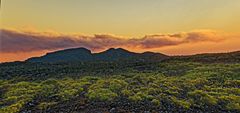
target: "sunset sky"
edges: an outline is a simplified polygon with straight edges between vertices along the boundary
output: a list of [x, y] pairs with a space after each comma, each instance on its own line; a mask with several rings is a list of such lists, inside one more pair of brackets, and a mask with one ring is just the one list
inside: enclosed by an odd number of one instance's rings
[[20, 60], [24, 60], [30, 57], [43, 55], [47, 52], [62, 49], [76, 47], [85, 47], [95, 52], [102, 51], [110, 47], [121, 47], [136, 52], [151, 51], [164, 53], [170, 55], [182, 55], [211, 52], [226, 52], [240, 50], [240, 0], [1, 0], [0, 26], [1, 30], [0, 35], [0, 62], [6, 62]]

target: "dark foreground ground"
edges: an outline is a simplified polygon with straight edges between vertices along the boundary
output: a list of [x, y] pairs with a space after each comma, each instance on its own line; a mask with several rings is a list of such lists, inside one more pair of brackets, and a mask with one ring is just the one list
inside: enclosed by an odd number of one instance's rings
[[141, 61], [133, 62], [86, 62], [64, 63], [33, 63], [25, 62], [5, 63], [0, 65], [0, 113], [15, 113], [19, 112], [26, 113], [39, 113], [43, 112], [50, 113], [126, 113], [154, 113], [163, 112], [174, 113], [178, 112], [199, 113], [205, 113], [209, 112], [216, 113], [240, 113], [240, 62], [213, 62], [189, 61], [186, 59], [174, 59], [169, 60], [152, 62]]

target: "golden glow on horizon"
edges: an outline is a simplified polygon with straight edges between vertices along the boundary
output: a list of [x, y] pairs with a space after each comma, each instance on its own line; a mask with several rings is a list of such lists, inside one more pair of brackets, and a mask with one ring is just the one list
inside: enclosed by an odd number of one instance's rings
[[[134, 49], [130, 49], [130, 51], [138, 52], [151, 51], [156, 52], [160, 52], [164, 54], [171, 55], [189, 55], [203, 53], [215, 53], [226, 52], [239, 51], [240, 49], [240, 44], [239, 46], [240, 38], [235, 38], [235, 39], [223, 41], [222, 43], [214, 43], [210, 42], [206, 43], [200, 43], [192, 44], [192, 43], [174, 46], [160, 48], [144, 50]], [[18, 61], [22, 61], [27, 59], [27, 58], [45, 55], [47, 52], [51, 52], [52, 51], [48, 51], [44, 50], [46, 51], [27, 52], [11, 53], [1, 53], [0, 60], [0, 62], [5, 62]]]
[[[188, 55], [200, 53], [208, 53], [239, 51], [240, 49], [240, 34], [235, 34], [222, 32], [218, 32], [213, 30], [198, 30], [194, 31], [171, 34], [164, 34], [148, 35], [144, 37], [134, 38], [130, 37], [126, 37], [122, 38], [121, 36], [104, 35], [92, 36], [90, 35], [86, 36], [79, 34], [68, 34], [60, 33], [52, 31], [44, 32], [40, 32], [36, 30], [32, 30], [2, 29], [1, 33], [3, 37], [1, 47], [6, 48], [2, 51], [0, 51], [0, 62], [7, 62], [19, 60], [25, 60], [31, 57], [41, 56], [49, 52], [71, 47], [72, 43], [73, 45], [72, 47], [85, 47], [90, 49], [94, 52], [100, 52], [105, 50], [111, 47], [119, 47], [127, 49], [134, 52], [141, 52], [150, 51], [163, 53], [169, 55]], [[63, 46], [65, 47], [59, 48], [59, 44]], [[49, 48], [46, 48], [41, 45], [45, 45]], [[99, 48], [91, 48], [95, 46]], [[31, 43], [26, 42], [24, 41], [30, 41]], [[7, 43], [9, 45], [3, 45]], [[70, 46], [64, 46], [66, 44]]]

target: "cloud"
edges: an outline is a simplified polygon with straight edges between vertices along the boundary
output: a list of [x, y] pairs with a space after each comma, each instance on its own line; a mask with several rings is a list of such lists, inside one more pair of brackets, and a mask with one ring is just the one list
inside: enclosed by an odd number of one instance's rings
[[21, 31], [5, 29], [1, 29], [0, 34], [1, 39], [0, 40], [0, 48], [2, 53], [26, 52], [29, 52], [45, 50], [52, 50], [68, 48], [77, 47], [84, 47], [90, 49], [94, 51], [100, 51], [108, 48], [115, 47], [120, 47], [128, 49], [128, 48], [133, 49], [131, 48], [138, 49], [151, 49], [177, 45], [189, 43], [210, 42], [218, 42], [226, 39], [225, 35], [221, 35], [214, 31], [200, 31], [186, 32], [174, 34], [151, 35], [147, 35], [141, 38], [122, 38], [118, 36], [110, 35], [99, 35], [89, 36], [77, 34], [66, 34], [46, 32], [26, 31]]

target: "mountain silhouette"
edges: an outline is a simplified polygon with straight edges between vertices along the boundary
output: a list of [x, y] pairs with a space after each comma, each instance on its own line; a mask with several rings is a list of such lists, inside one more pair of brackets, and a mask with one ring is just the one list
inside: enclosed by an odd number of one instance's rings
[[148, 52], [139, 53], [131, 52], [125, 49], [121, 48], [111, 48], [105, 51], [97, 53], [93, 53], [89, 50], [81, 47], [82, 48], [74, 48], [62, 50], [57, 51], [48, 53], [46, 55], [38, 57], [33, 57], [26, 60], [28, 62], [45, 62], [49, 63], [54, 62], [73, 62], [100, 61], [119, 61], [123, 60], [134, 61], [152, 61], [173, 60], [186, 61], [203, 62], [221, 62], [228, 63], [240, 62], [240, 51], [231, 52], [227, 53], [208, 53], [192, 55], [180, 56], [168, 56], [160, 53]]
[[52, 52], [40, 57], [34, 57], [27, 60], [27, 61], [32, 62], [61, 62], [78, 61], [88, 61], [92, 60], [92, 55], [91, 51], [85, 48], [71, 48], [73, 49], [68, 49]]
[[122, 48], [111, 48], [105, 51], [98, 53], [91, 53], [91, 51], [85, 48], [72, 48], [70, 49], [61, 50], [53, 52], [52, 52], [40, 57], [36, 57], [30, 58], [25, 61], [30, 62], [67, 62], [86, 61], [108, 61], [127, 60], [161, 60], [167, 58], [168, 56], [163, 54], [150, 52], [139, 53], [131, 52]]
[[111, 48], [107, 50], [106, 51], [94, 54], [94, 58], [96, 58], [98, 60], [110, 61], [114, 60], [127, 59], [135, 57], [139, 54], [132, 52], [131, 52], [127, 50], [120, 48], [114, 49], [116, 48]]

